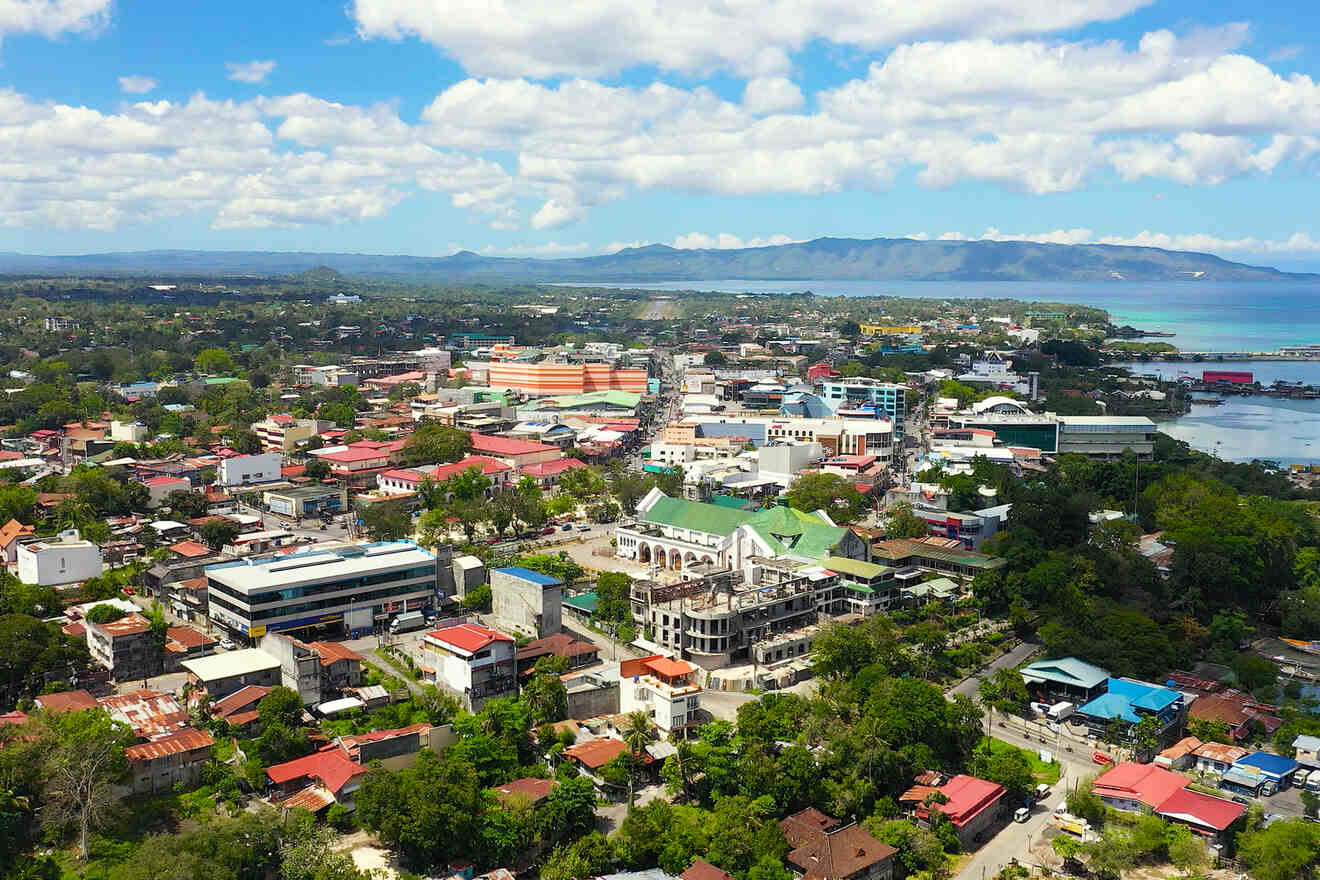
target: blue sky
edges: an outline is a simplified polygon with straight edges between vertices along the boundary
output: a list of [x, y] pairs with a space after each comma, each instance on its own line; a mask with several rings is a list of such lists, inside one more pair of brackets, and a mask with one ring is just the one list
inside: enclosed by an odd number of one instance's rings
[[61, 253], [162, 248], [250, 249], [445, 254], [461, 248], [499, 254], [582, 255], [653, 241], [694, 248], [776, 243], [825, 235], [1024, 238], [1063, 242], [1102, 241], [1192, 249], [1291, 268], [1320, 269], [1320, 84], [1320, 10], [1231, 2], [1143, 2], [1139, 0], [846, 0], [464, 0], [349, 0], [345, 3], [184, 4], [151, 0], [4, 0], [0, 10], [0, 252]]

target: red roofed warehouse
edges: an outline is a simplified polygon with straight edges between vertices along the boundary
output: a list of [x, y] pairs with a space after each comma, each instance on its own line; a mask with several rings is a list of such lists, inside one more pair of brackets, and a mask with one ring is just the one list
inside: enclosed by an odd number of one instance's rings
[[164, 737], [128, 747], [124, 754], [130, 762], [132, 774], [132, 791], [136, 794], [168, 792], [180, 784], [190, 788], [200, 785], [201, 769], [209, 759], [215, 740], [207, 733], [191, 728], [185, 728]]
[[929, 819], [929, 810], [936, 810], [948, 816], [964, 849], [971, 849], [977, 844], [984, 831], [999, 817], [1000, 804], [1007, 790], [1002, 786], [992, 782], [963, 774], [959, 774], [937, 790], [948, 799], [946, 803], [933, 803], [928, 807], [924, 804], [915, 808], [918, 818]]

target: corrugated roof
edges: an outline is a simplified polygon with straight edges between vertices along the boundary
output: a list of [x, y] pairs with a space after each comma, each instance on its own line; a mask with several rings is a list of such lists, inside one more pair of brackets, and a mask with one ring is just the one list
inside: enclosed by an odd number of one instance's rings
[[726, 536], [748, 521], [750, 514], [741, 510], [735, 510], [715, 505], [662, 496], [639, 518], [644, 522]]
[[125, 756], [131, 761], [148, 761], [167, 756], [179, 754], [213, 746], [216, 740], [207, 733], [191, 728], [186, 728], [169, 736], [149, 742], [130, 746], [125, 749]]
[[335, 802], [334, 794], [322, 785], [312, 785], [279, 803], [282, 809], [306, 809], [314, 813], [326, 808]]
[[367, 768], [351, 760], [336, 746], [323, 751], [319, 751], [303, 757], [267, 768], [266, 774], [275, 784], [281, 784], [304, 777], [317, 780], [332, 792], [338, 792], [352, 778], [367, 773]]
[[1025, 678], [1066, 684], [1088, 689], [1096, 687], [1109, 678], [1108, 671], [1073, 657], [1038, 661], [1025, 666], [1022, 671]]
[[432, 631], [426, 637], [469, 653], [474, 653], [497, 641], [514, 642], [510, 636], [477, 624], [461, 624]]
[[543, 586], [562, 584], [562, 581], [558, 578], [548, 575], [520, 566], [514, 566], [503, 568], [495, 569], [496, 572], [505, 574]]
[[852, 575], [870, 580], [881, 575], [888, 569], [884, 566], [863, 561], [833, 556], [827, 556], [821, 560], [821, 564], [839, 573]]

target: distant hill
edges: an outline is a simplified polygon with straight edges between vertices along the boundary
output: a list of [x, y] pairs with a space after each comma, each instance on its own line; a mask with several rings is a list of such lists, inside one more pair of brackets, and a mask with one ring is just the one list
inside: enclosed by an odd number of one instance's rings
[[62, 256], [0, 254], [0, 273], [50, 275], [188, 275], [249, 276], [300, 275], [329, 279], [337, 272], [347, 276], [459, 282], [697, 282], [730, 279], [762, 280], [1151, 281], [1191, 280], [1234, 281], [1317, 280], [1320, 275], [1293, 273], [1227, 261], [1214, 255], [1143, 247], [1100, 245], [1061, 245], [1008, 241], [920, 241], [909, 239], [819, 239], [803, 243], [731, 250], [681, 250], [663, 245], [651, 245], [593, 257], [550, 259], [485, 257], [466, 250], [447, 257], [326, 253], [222, 251], [151, 251]]

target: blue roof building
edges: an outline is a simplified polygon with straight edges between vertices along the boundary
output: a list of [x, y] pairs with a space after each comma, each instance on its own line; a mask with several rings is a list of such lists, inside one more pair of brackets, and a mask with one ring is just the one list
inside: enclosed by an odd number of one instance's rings
[[561, 624], [563, 582], [559, 579], [521, 566], [512, 566], [493, 570], [491, 576], [492, 612], [501, 624], [539, 639], [560, 632]]
[[1095, 735], [1101, 735], [1113, 721], [1118, 721], [1134, 726], [1147, 717], [1154, 717], [1161, 725], [1160, 738], [1165, 740], [1173, 728], [1182, 726], [1184, 701], [1181, 692], [1160, 686], [1123, 678], [1108, 678], [1105, 692], [1079, 707], [1076, 714], [1087, 724]]
[[1277, 788], [1286, 787], [1289, 776], [1300, 767], [1294, 759], [1262, 751], [1257, 751], [1240, 759], [1232, 765], [1229, 771], [1262, 776], [1275, 783]]
[[1022, 676], [1029, 690], [1035, 696], [1044, 697], [1050, 700], [1061, 698], [1079, 702], [1084, 702], [1104, 693], [1109, 679], [1109, 671], [1072, 657], [1038, 661], [1022, 668]]
[[543, 586], [556, 585], [562, 585], [562, 581], [555, 577], [547, 575], [519, 566], [513, 566], [494, 570], [498, 572]]

